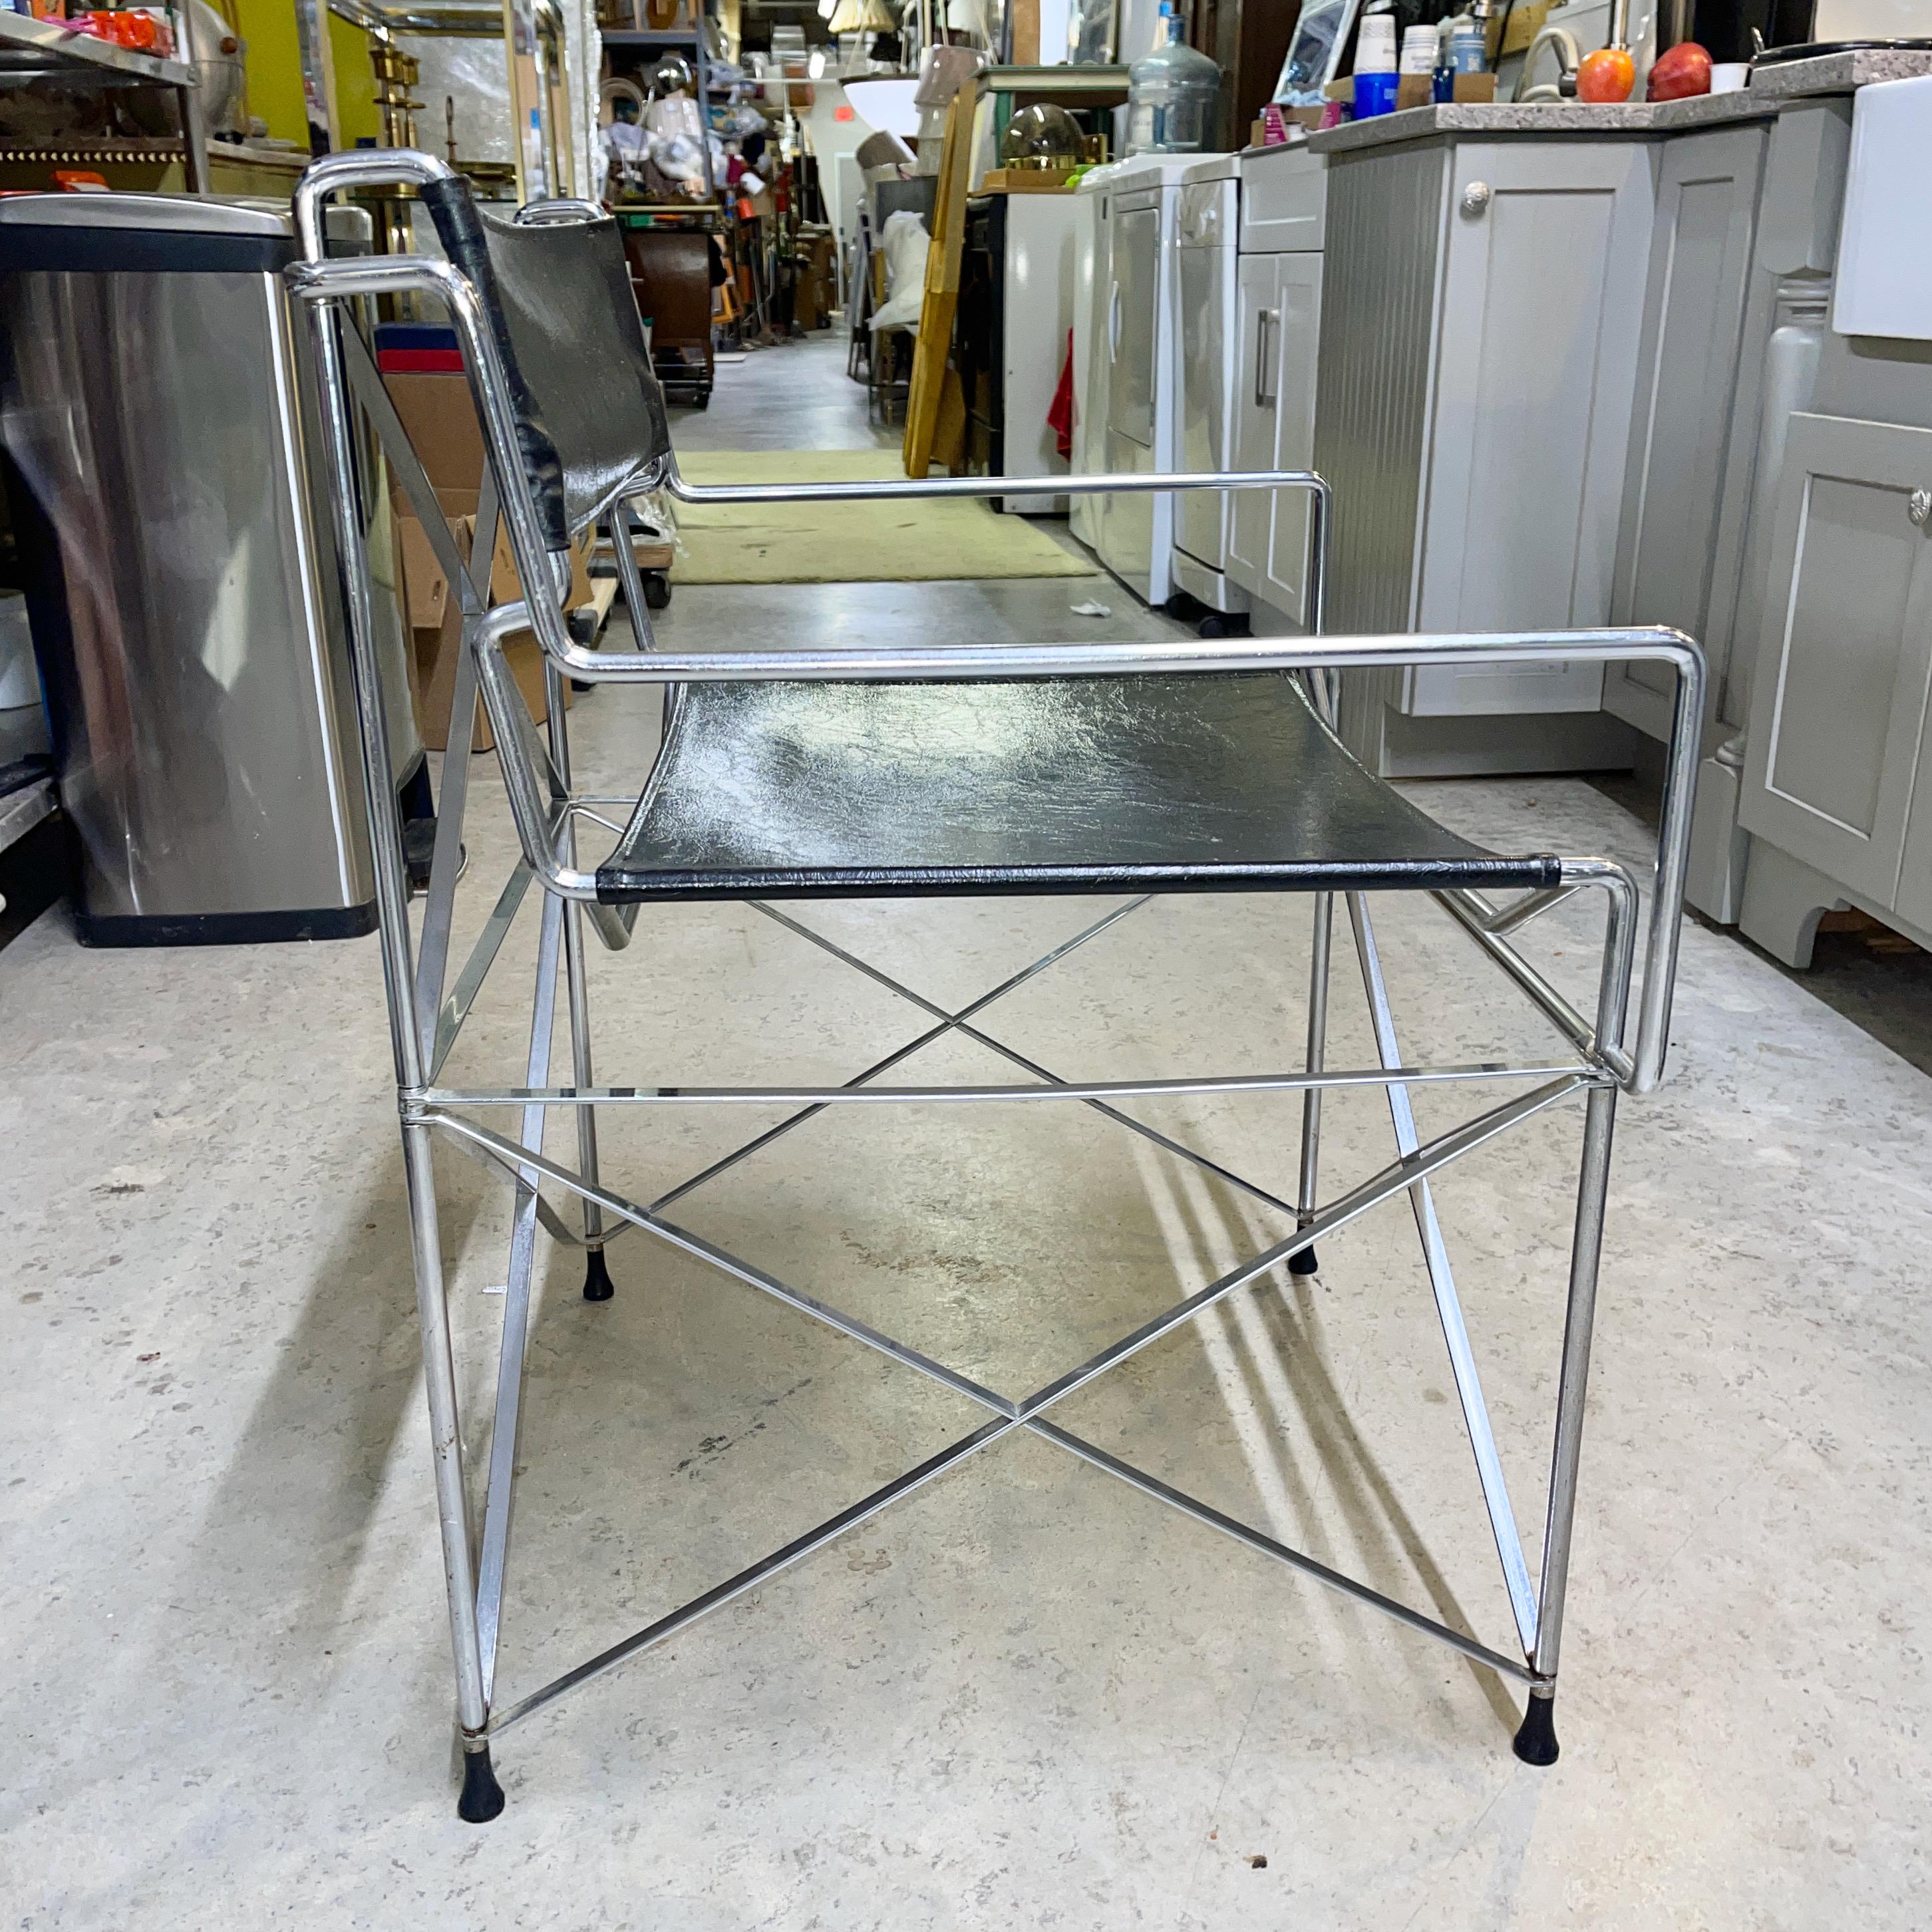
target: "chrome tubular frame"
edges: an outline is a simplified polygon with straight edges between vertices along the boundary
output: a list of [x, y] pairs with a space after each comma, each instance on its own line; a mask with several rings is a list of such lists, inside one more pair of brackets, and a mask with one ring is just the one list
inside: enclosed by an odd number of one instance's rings
[[[318, 161], [303, 178], [297, 220], [307, 259], [287, 273], [309, 308], [316, 349], [366, 782], [374, 800], [392, 799], [360, 493], [376, 486], [357, 464], [358, 410], [376, 430], [401, 488], [417, 506], [464, 613], [448, 743], [467, 743], [479, 700], [490, 720], [520, 854], [452, 982], [452, 932], [469, 762], [446, 758], [439, 799], [438, 835], [419, 934], [412, 931], [399, 828], [392, 812], [371, 814], [382, 947], [464, 1763], [464, 1816], [493, 1816], [501, 1805], [488, 1741], [577, 1685], [670, 1637], [1004, 1436], [1022, 1430], [1528, 1688], [1518, 1754], [1546, 1762], [1556, 1750], [1550, 1716], [1558, 1660], [1616, 1101], [1620, 1090], [1642, 1094], [1660, 1078], [1666, 1050], [1702, 715], [1703, 657], [1682, 634], [1656, 628], [1510, 634], [1331, 638], [1324, 630], [1332, 506], [1321, 478], [1304, 472], [932, 479], [789, 486], [687, 484], [674, 458], [650, 460], [596, 509], [616, 549], [619, 579], [639, 648], [605, 652], [578, 645], [568, 634], [557, 561], [520, 467], [508, 385], [474, 289], [444, 262], [411, 257], [325, 262], [320, 246], [322, 202], [341, 188], [424, 181], [447, 172], [433, 157], [358, 152]], [[1117, 904], [1071, 938], [962, 1008], [930, 1000], [775, 905], [758, 904], [774, 922], [902, 998], [926, 1022], [904, 1046], [837, 1086], [698, 1087], [598, 1084], [591, 1043], [585, 926], [609, 947], [628, 940], [635, 910], [598, 904], [594, 874], [578, 862], [579, 826], [629, 800], [574, 794], [562, 681], [656, 682], [667, 688], [703, 680], [1094, 676], [1268, 669], [1299, 673], [1331, 726], [1338, 675], [1352, 668], [1560, 658], [1664, 664], [1676, 675], [1672, 732], [1646, 921], [1636, 880], [1621, 864], [1582, 856], [1562, 860], [1558, 884], [1502, 904], [1450, 890], [1436, 895], [1444, 911], [1551, 1024], [1564, 1052], [1519, 1062], [1410, 1064], [1404, 1060], [1368, 906], [1359, 893], [1342, 895], [1366, 996], [1378, 1064], [1367, 1069], [1326, 1064], [1334, 895], [1314, 895], [1304, 1064], [1277, 1072], [1099, 1082], [1062, 1078], [979, 1023], [988, 1009], [1148, 903]], [[603, 1250], [618, 1234], [639, 1229], [988, 1412], [988, 1420], [804, 1535], [554, 1680], [503, 1706], [495, 1700], [538, 1226], [589, 1252], [586, 1296], [611, 1292]], [[1040, 1389], [1002, 1395], [724, 1250], [670, 1220], [667, 1210], [693, 1190], [833, 1106], [1072, 1102], [1089, 1108], [1264, 1204], [1294, 1232]], [[1072, 491], [1288, 488], [1310, 496], [1309, 635], [1292, 638], [964, 647], [950, 650], [661, 651], [630, 550], [629, 500], [665, 488], [680, 501], [729, 504]], [[1518, 1658], [1492, 1647], [1240, 1522], [1048, 1420], [1045, 1412], [1094, 1379], [1276, 1269], [1311, 1271], [1323, 1244], [1371, 1208], [1406, 1196], [1413, 1216], [1513, 1614]], [[1583, 1101], [1582, 1145], [1540, 1573], [1532, 1581], [1430, 1181], [1442, 1168], [1576, 1096]], [[428, 291], [448, 308], [463, 347], [490, 458], [474, 556], [488, 560], [500, 516], [526, 596], [490, 609], [481, 571], [458, 554], [358, 332], [354, 300], [371, 293]], [[431, 1144], [441, 1138], [509, 1181], [512, 1231], [495, 1396], [478, 1534], [465, 1481], [447, 1287], [442, 1274]], [[646, 1204], [620, 1193], [598, 1172], [596, 1111], [608, 1106], [756, 1105], [792, 1110], [778, 1122]], [[1298, 1177], [1292, 1203], [1156, 1130], [1127, 1109], [1175, 1096], [1299, 1090], [1304, 1098]], [[442, 1071], [533, 881], [540, 890], [536, 983], [520, 1084], [445, 1084]], [[1509, 943], [1520, 927], [1585, 890], [1601, 892], [1606, 909], [1595, 1010], [1585, 1015]], [[1321, 1099], [1327, 1091], [1377, 1087], [1387, 1098], [1394, 1157], [1378, 1174], [1324, 1203], [1321, 1194]], [[880, 1076], [950, 1031], [980, 1043], [1025, 1077], [958, 1088], [881, 1084]], [[1421, 1139], [1409, 1098], [1412, 1088], [1532, 1082], [1530, 1090], [1429, 1141]], [[540, 735], [506, 667], [502, 640], [533, 629], [545, 655], [550, 705]], [[550, 1040], [560, 981], [570, 1023], [571, 1084], [550, 1084]], [[544, 1132], [553, 1112], [568, 1109], [575, 1129], [577, 1166], [548, 1154]], [[1644, 970], [1628, 1044], [1640, 925], [1645, 924]], [[524, 219], [586, 218], [577, 205], [547, 204]], [[514, 1112], [514, 1135], [485, 1126], [476, 1116]], [[553, 1197], [575, 1200], [574, 1226]]]

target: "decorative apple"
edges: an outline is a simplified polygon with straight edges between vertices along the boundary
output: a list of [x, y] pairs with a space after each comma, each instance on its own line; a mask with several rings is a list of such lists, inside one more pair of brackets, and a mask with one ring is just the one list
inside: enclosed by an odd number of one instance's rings
[[1576, 78], [1577, 98], [1582, 101], [1595, 104], [1616, 104], [1628, 100], [1635, 83], [1634, 64], [1629, 51], [1622, 48], [1603, 48], [1587, 54], [1580, 63]]
[[1654, 103], [1706, 94], [1711, 91], [1712, 61], [1706, 49], [1695, 42], [1685, 41], [1672, 46], [1659, 56], [1649, 72], [1646, 98]]

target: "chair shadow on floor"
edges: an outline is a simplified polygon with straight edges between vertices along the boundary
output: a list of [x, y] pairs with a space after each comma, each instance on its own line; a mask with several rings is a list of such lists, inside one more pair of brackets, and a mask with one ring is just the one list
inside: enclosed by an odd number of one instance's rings
[[[365, 1179], [340, 1199], [334, 1240], [308, 1268], [308, 1294], [268, 1383], [244, 1426], [239, 1445], [192, 1539], [184, 1561], [199, 1574], [253, 1573], [260, 1588], [236, 1587], [236, 1602], [272, 1605], [308, 1632], [319, 1650], [344, 1628], [348, 1602], [359, 1586], [387, 1482], [400, 1480], [412, 1515], [422, 1499], [421, 1473], [426, 1460], [420, 1346], [402, 1166], [393, 1145], [372, 1137], [363, 1148]], [[467, 1162], [447, 1162], [440, 1217], [446, 1256], [460, 1256], [479, 1223], [506, 1215], [488, 1180], [460, 1173]], [[425, 1676], [433, 1678], [445, 1663], [440, 1650], [424, 1658]], [[472, 1460], [483, 1442], [465, 1443]]]
[[[1254, 1526], [1400, 1599], [1412, 1576], [1443, 1623], [1472, 1635], [1479, 1634], [1417, 1523], [1369, 1445], [1333, 1372], [1322, 1338], [1319, 1276], [1296, 1276], [1283, 1267], [1270, 1272], [1193, 1326], [1192, 1333], [1231, 1411], [1246, 1402], [1260, 1419], [1295, 1424], [1318, 1450], [1320, 1473], [1334, 1493], [1331, 1510], [1353, 1537], [1358, 1556], [1352, 1560], [1329, 1549], [1323, 1510], [1304, 1471], [1289, 1453], [1284, 1426], [1264, 1426], [1243, 1433], [1253, 1486], [1268, 1514], [1267, 1491], [1274, 1489], [1287, 1520]], [[1179, 1232], [1215, 1273], [1266, 1244], [1243, 1203], [1222, 1186], [1182, 1185], [1156, 1208], [1172, 1241]], [[1521, 1715], [1496, 1673], [1465, 1658], [1460, 1660], [1502, 1725], [1513, 1733]], [[1322, 1252], [1324, 1273], [1347, 1288], [1352, 1263], [1361, 1252], [1360, 1230], [1345, 1233]], [[1341, 1616], [1373, 1618], [1368, 1610], [1342, 1607]], [[1144, 1162], [1152, 1196], [1159, 1184], [1150, 1162]], [[1306, 1593], [1322, 1590], [1311, 1579], [1294, 1586]]]

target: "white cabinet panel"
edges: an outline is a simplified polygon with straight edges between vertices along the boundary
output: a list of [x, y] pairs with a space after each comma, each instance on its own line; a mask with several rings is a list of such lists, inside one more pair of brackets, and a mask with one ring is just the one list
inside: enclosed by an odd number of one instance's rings
[[[1652, 154], [1639, 143], [1466, 143], [1455, 149], [1442, 296], [1419, 616], [1421, 629], [1448, 632], [1597, 626], [1608, 622], [1652, 218]], [[1603, 689], [1600, 667], [1557, 662], [1520, 670], [1428, 670], [1410, 674], [1407, 710], [1421, 716], [1596, 710]]]
[[[1323, 257], [1318, 254], [1296, 254], [1280, 256], [1272, 357], [1276, 431], [1272, 466], [1286, 470], [1314, 467], [1314, 427]], [[1268, 572], [1260, 595], [1266, 602], [1306, 628], [1310, 617], [1304, 606], [1310, 499], [1304, 491], [1272, 492]]]
[[[1313, 469], [1316, 371], [1323, 257], [1318, 254], [1243, 256], [1238, 263], [1237, 390], [1234, 462], [1240, 469]], [[1228, 574], [1237, 584], [1298, 625], [1308, 621], [1304, 607], [1308, 499], [1302, 492], [1246, 491], [1234, 498]]]
[[[1643, 373], [1634, 416], [1612, 620], [1618, 624], [1664, 623], [1702, 640], [1712, 657], [1712, 701], [1714, 705], [1724, 667], [1708, 625], [1724, 466], [1730, 434], [1765, 132], [1750, 124], [1671, 140], [1663, 148], [1640, 368]], [[1668, 734], [1675, 682], [1666, 667], [1642, 666], [1606, 671], [1604, 708], [1660, 737]]]
[[1325, 159], [1298, 146], [1249, 152], [1240, 160], [1240, 246], [1244, 254], [1319, 251], [1324, 244]]
[[[1075, 310], [1076, 210], [1073, 197], [1022, 194], [1007, 197], [1001, 342], [1004, 470], [1009, 474], [1054, 475], [1066, 472], [1070, 464], [1059, 452], [1057, 433], [1047, 420], [1058, 387]], [[1002, 509], [1034, 517], [1065, 513], [1068, 498], [1025, 496], [995, 500]]]
[[1932, 544], [1925, 518], [1913, 520], [1914, 492], [1932, 492], [1932, 431], [1802, 412], [1792, 418], [1775, 512], [1768, 611], [1772, 622], [1754, 689], [1740, 820], [1748, 829], [1876, 904], [1890, 907], [1896, 892], [1932, 673]]

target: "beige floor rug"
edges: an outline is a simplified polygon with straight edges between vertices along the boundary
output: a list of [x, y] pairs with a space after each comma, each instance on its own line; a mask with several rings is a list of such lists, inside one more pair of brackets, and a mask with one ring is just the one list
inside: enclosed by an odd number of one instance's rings
[[[910, 500], [814, 505], [676, 506], [679, 527], [671, 580], [682, 584], [800, 583], [1046, 578], [1090, 574], [1097, 566], [1067, 549], [1030, 519], [995, 512], [981, 501]], [[695, 483], [830, 482], [903, 476], [896, 451], [692, 452], [679, 459], [686, 479]]]

